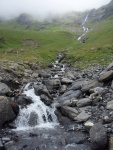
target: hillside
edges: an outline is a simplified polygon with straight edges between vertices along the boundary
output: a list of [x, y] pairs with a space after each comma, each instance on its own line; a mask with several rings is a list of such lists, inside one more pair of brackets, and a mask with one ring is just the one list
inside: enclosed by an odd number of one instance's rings
[[[55, 58], [56, 54], [63, 52], [67, 54], [66, 61], [72, 64], [83, 68], [91, 64], [95, 65], [98, 63], [102, 64], [106, 64], [113, 60], [112, 56], [113, 50], [113, 25], [112, 27], [113, 21], [113, 0], [110, 3], [96, 10], [95, 9], [88, 11], [80, 13], [81, 12], [71, 12], [67, 14], [60, 16], [50, 17], [42, 21], [37, 21], [31, 16], [27, 14], [22, 14], [18, 17], [12, 20], [6, 21], [0, 20], [0, 60], [26, 61], [32, 61], [40, 63], [45, 65]], [[83, 22], [85, 27], [90, 30], [82, 37], [85, 42], [83, 43], [76, 39], [84, 33]], [[88, 15], [86, 23], [85, 21], [86, 16]]]

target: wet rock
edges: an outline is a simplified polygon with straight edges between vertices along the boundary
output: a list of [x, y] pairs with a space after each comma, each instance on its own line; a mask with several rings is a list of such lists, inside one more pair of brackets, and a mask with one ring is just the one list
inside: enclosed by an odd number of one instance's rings
[[103, 83], [100, 83], [96, 80], [88, 80], [90, 81], [86, 81], [84, 84], [83, 82], [82, 89], [81, 88], [82, 92], [87, 92], [91, 89], [97, 87], [102, 87], [103, 85]]
[[3, 144], [1, 140], [0, 141], [0, 150], [5, 150]]
[[18, 89], [19, 89], [19, 88], [21, 84], [19, 81], [10, 77], [6, 77], [1, 81], [10, 87], [12, 89], [10, 90]]
[[48, 106], [52, 104], [52, 100], [48, 97], [46, 95], [42, 94], [41, 96], [40, 94], [40, 98], [43, 103]]
[[[82, 144], [86, 141], [87, 135], [84, 133], [77, 131], [73, 132], [68, 132], [66, 140], [68, 144], [73, 144], [71, 143], [75, 144], [74, 143], [78, 144]], [[76, 136], [75, 137], [75, 135], [76, 135]]]
[[101, 82], [109, 81], [109, 80], [113, 78], [113, 70], [108, 70], [110, 71], [107, 71], [100, 75], [100, 76], [98, 80]]
[[38, 125], [38, 120], [37, 122], [38, 118], [38, 117], [36, 113], [34, 112], [33, 111], [30, 115], [30, 117], [28, 123], [31, 127]]
[[18, 115], [19, 111], [19, 106], [15, 103], [17, 102], [11, 101], [10, 103], [14, 113], [17, 115]]
[[113, 100], [108, 102], [107, 103], [107, 107], [105, 108], [112, 110], [113, 110]]
[[83, 122], [87, 120], [91, 117], [91, 114], [87, 112], [84, 110], [78, 115], [76, 115], [78, 116], [73, 119], [79, 122]]
[[88, 106], [93, 102], [88, 98], [84, 98], [79, 100], [78, 99], [77, 106], [80, 107]]
[[8, 121], [13, 120], [16, 116], [13, 110], [9, 101], [6, 97], [2, 96], [0, 96], [0, 125], [4, 124], [7, 120]]
[[1, 83], [0, 81], [0, 95], [6, 95], [9, 91], [10, 93], [10, 89], [5, 83]]
[[104, 149], [107, 145], [107, 130], [102, 124], [98, 123], [96, 123], [90, 130], [90, 138], [92, 145], [92, 149], [96, 150], [99, 149], [97, 150]]
[[53, 99], [45, 85], [41, 84], [42, 85], [34, 85], [35, 94], [39, 96], [43, 94], [47, 96], [51, 99]]
[[29, 104], [33, 103], [32, 98], [25, 95], [20, 95], [17, 100], [17, 104], [23, 106], [29, 105]]
[[63, 114], [73, 120], [75, 120], [73, 119], [77, 116], [78, 112], [75, 108], [70, 107], [66, 106], [61, 106], [61, 110], [62, 114]]

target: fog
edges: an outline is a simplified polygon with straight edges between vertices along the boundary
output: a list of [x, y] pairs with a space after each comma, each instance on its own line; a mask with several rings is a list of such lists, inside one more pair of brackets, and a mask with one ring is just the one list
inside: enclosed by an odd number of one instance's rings
[[110, 0], [0, 0], [0, 16], [2, 16], [6, 18], [16, 17], [18, 15], [22, 13], [28, 13], [32, 15], [36, 16], [36, 15], [44, 17], [48, 15], [48, 14], [52, 14], [53, 15], [65, 13], [71, 11], [82, 11], [94, 8], [98, 8], [110, 2]]

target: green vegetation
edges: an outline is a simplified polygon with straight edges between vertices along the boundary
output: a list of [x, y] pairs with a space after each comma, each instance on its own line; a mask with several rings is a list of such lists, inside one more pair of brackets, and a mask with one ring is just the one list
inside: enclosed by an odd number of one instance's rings
[[[65, 20], [67, 21], [62, 20], [62, 22], [58, 21], [54, 21], [51, 23], [46, 23], [48, 22], [42, 23], [37, 22], [30, 24], [32, 25], [22, 25], [18, 24], [15, 20], [6, 22], [1, 22], [0, 25], [0, 38], [4, 38], [4, 42], [0, 44], [0, 60], [26, 61], [35, 62], [45, 65], [54, 60], [57, 54], [63, 52], [67, 54], [65, 61], [82, 68], [89, 67], [87, 66], [98, 64], [107, 64], [113, 60], [113, 25], [112, 27], [113, 22], [113, 18], [111, 17], [103, 21], [99, 22], [94, 26], [93, 26], [91, 31], [87, 33], [86, 38], [86, 42], [84, 43], [80, 43], [77, 39], [78, 35], [82, 34], [81, 33], [79, 24], [76, 22], [71, 20]], [[88, 25], [90, 28], [92, 25], [90, 22]]]

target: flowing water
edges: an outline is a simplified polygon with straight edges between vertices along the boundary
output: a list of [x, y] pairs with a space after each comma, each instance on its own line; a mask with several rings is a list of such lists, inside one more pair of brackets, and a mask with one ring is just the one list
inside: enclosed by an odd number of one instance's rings
[[20, 113], [15, 123], [16, 123], [17, 129], [18, 130], [26, 130], [39, 127], [44, 127], [48, 128], [52, 127], [58, 123], [57, 120], [57, 119], [54, 113], [55, 109], [54, 107], [49, 107], [47, 106], [41, 101], [39, 96], [35, 95], [34, 88], [30, 89], [29, 88], [28, 89], [29, 85], [30, 84], [26, 85], [25, 89], [24, 94], [26, 94], [26, 96], [28, 96], [32, 98], [33, 103], [27, 106], [27, 108], [24, 108], [20, 110]]

